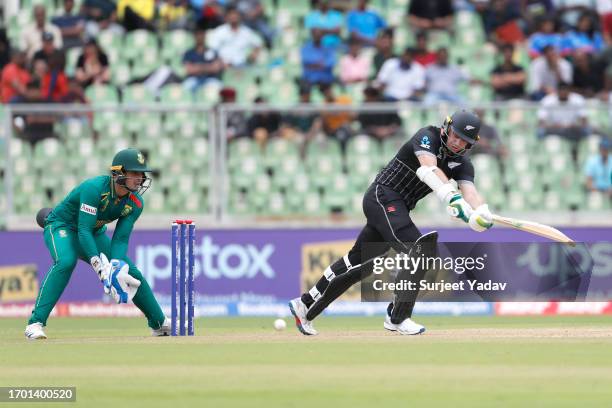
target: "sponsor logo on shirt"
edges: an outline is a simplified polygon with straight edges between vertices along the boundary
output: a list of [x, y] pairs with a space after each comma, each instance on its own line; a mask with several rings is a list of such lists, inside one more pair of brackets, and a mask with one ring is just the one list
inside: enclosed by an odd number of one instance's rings
[[396, 207], [392, 205], [389, 205], [387, 208], [387, 212], [392, 213], [396, 211]]
[[80, 211], [84, 212], [91, 215], [96, 215], [97, 213], [97, 208], [86, 204], [84, 203], [82, 203], [80, 209]]
[[429, 136], [423, 136], [421, 140], [420, 148], [421, 147], [429, 150], [430, 149], [430, 145], [431, 143], [428, 137]]
[[125, 205], [121, 213], [121, 216], [124, 217], [131, 213], [133, 209], [133, 207], [129, 205]]
[[449, 169], [452, 169], [462, 164], [459, 162], [448, 162], [448, 165]]
[[60, 230], [59, 231], [59, 237], [61, 238], [63, 238], [67, 237], [67, 233], [66, 230], [62, 230], [64, 229]]

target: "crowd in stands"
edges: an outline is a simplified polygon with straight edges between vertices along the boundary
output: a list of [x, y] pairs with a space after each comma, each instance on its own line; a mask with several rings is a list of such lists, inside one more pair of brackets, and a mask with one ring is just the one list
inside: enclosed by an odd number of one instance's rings
[[[492, 88], [494, 100], [524, 99], [540, 103], [537, 134], [541, 137], [552, 134], [578, 140], [603, 129], [593, 129], [584, 111], [588, 99], [611, 100], [612, 90], [612, 1], [544, 0], [409, 0], [400, 23], [392, 25], [368, 0], [343, 1], [310, 0], [310, 9], [299, 21], [301, 31], [307, 33], [299, 47], [301, 75], [290, 79], [299, 90], [299, 102], [308, 103], [313, 92], [319, 92], [325, 103], [348, 104], [353, 102], [343, 91], [347, 85], [362, 84], [364, 102], [419, 101], [429, 106], [444, 102], [458, 105], [473, 102], [466, 99], [465, 86], [482, 85]], [[282, 33], [266, 9], [266, 4], [288, 5], [279, 0], [83, 0], [77, 8], [74, 0], [57, 0], [62, 12], [50, 16], [43, 5], [32, 7], [32, 23], [22, 29], [19, 41], [10, 43], [5, 31], [0, 31], [0, 96], [2, 103], [57, 102], [88, 102], [85, 90], [92, 85], [111, 83], [113, 64], [98, 40], [101, 33], [110, 32], [121, 34], [139, 29], [157, 33], [175, 29], [190, 30], [194, 37], [194, 45], [182, 58], [183, 71], [166, 75], [162, 84], [178, 82], [193, 93], [207, 84], [217, 83], [221, 89], [220, 102], [232, 102], [242, 90], [223, 82], [225, 71], [245, 69], [258, 63], [260, 54], [282, 46]], [[262, 141], [270, 134], [297, 132], [309, 135], [321, 131], [344, 142], [351, 137], [353, 124], [358, 123], [364, 131], [380, 140], [401, 133], [401, 120], [396, 114], [362, 114], [334, 113], [279, 116], [271, 112], [247, 118], [230, 115], [228, 126], [229, 137], [249, 136]], [[455, 19], [457, 11], [472, 11], [479, 17], [488, 46], [497, 48], [497, 61], [486, 77], [475, 77], [467, 71], [465, 58], [456, 52], [460, 44]], [[481, 152], [505, 156], [506, 152], [493, 128]], [[82, 48], [72, 76], [66, 74], [66, 50]], [[399, 29], [412, 33], [411, 45], [398, 49], [396, 36]], [[430, 37], [444, 32], [451, 40], [448, 45], [430, 47]], [[259, 97], [253, 103], [266, 103], [265, 98]], [[598, 177], [594, 175], [592, 185], [596, 187]]]

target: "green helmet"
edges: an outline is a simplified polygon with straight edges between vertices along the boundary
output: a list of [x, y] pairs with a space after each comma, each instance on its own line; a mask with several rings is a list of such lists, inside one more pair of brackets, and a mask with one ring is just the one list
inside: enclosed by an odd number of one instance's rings
[[[119, 151], [114, 157], [110, 169], [116, 184], [124, 187], [133, 192], [137, 192], [142, 195], [151, 185], [151, 178], [146, 176], [146, 172], [151, 172], [152, 170], [147, 167], [144, 155], [138, 150], [133, 148], [130, 148]], [[129, 171], [138, 172], [142, 172], [144, 175], [138, 189], [131, 189], [126, 185], [127, 177], [125, 173]]]
[[128, 148], [118, 152], [114, 157], [111, 168], [112, 171], [128, 171], [151, 172], [152, 170], [147, 167], [146, 164], [144, 155], [138, 150], [134, 148]]

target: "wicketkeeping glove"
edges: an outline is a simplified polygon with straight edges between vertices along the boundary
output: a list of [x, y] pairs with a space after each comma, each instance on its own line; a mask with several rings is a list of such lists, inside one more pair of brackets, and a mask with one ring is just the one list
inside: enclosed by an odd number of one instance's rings
[[105, 292], [112, 296], [116, 303], [127, 303], [133, 299], [141, 283], [139, 280], [128, 274], [129, 266], [125, 261], [114, 259], [110, 261], [111, 267], [111, 271], [108, 277], [104, 282]]
[[447, 213], [452, 217], [462, 220], [468, 224], [470, 217], [474, 211], [468, 202], [464, 200], [461, 194], [457, 193], [451, 198], [447, 207]]
[[111, 271], [111, 265], [108, 260], [104, 253], [100, 253], [100, 256], [95, 256], [91, 258], [90, 263], [94, 270], [98, 275], [101, 282], [104, 282], [108, 277]]
[[475, 209], [469, 219], [469, 225], [474, 231], [481, 232], [487, 230], [493, 226], [492, 214], [489, 209], [487, 204], [483, 204]]

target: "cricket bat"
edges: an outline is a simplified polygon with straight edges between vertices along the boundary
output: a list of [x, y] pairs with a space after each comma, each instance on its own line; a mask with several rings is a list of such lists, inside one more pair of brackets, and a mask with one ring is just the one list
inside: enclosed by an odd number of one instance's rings
[[494, 223], [504, 225], [519, 230], [544, 237], [556, 241], [568, 244], [575, 247], [576, 242], [560, 231], [552, 227], [538, 223], [524, 220], [520, 220], [501, 216], [493, 214], [493, 219]]

